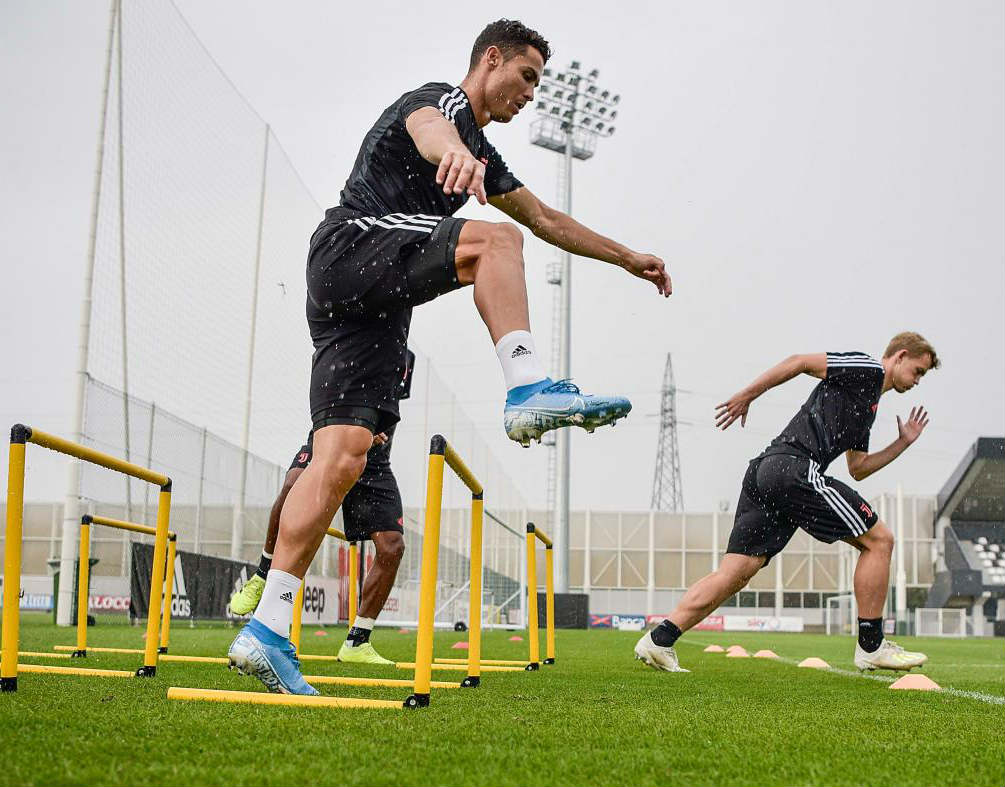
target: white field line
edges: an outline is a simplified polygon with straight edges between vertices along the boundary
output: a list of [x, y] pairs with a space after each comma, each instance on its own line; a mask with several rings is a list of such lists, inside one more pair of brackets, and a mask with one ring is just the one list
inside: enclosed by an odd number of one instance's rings
[[[992, 695], [981, 692], [957, 689], [950, 687], [940, 687], [939, 691], [952, 696], [975, 700], [995, 705], [1005, 705], [1005, 696]], [[865, 679], [888, 683], [892, 683], [899, 679], [883, 674], [872, 674], [832, 667], [828, 667], [825, 671], [849, 677]], [[680, 643], [704, 646], [711, 644], [719, 644], [706, 641], [700, 641], [692, 639], [681, 639]], [[799, 661], [779, 656], [777, 660], [790, 665], [798, 665]]]

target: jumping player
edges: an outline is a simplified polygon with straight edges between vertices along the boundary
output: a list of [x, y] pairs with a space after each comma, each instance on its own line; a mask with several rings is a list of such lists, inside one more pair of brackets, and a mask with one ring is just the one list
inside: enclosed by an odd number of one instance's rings
[[728, 401], [717, 406], [716, 425], [724, 430], [738, 419], [744, 427], [750, 404], [766, 391], [804, 372], [822, 380], [790, 423], [747, 468], [727, 549], [719, 568], [690, 587], [667, 620], [642, 636], [635, 647], [635, 656], [659, 671], [682, 672], [674, 647], [678, 638], [740, 589], [784, 547], [799, 526], [824, 544], [842, 539], [860, 551], [853, 581], [859, 617], [854, 663], [861, 670], [885, 669], [906, 670], [926, 662], [925, 654], [908, 652], [883, 636], [881, 617], [887, 591], [894, 536], [861, 496], [845, 484], [824, 474], [829, 464], [843, 452], [852, 478], [862, 480], [889, 464], [919, 437], [929, 421], [924, 407], [913, 408], [905, 423], [897, 416], [899, 437], [886, 447], [870, 454], [869, 438], [881, 395], [892, 389], [901, 394], [912, 389], [930, 369], [940, 366], [935, 349], [919, 334], [907, 332], [893, 336], [880, 362], [861, 352], [794, 355], [768, 370]]
[[[394, 663], [380, 656], [368, 640], [392, 587], [404, 550], [401, 495], [389, 461], [395, 427], [391, 425], [386, 433], [375, 434], [373, 445], [367, 455], [367, 463], [358, 481], [345, 497], [342, 506], [345, 534], [350, 541], [372, 539], [376, 554], [373, 564], [364, 581], [358, 613], [338, 654], [338, 661], [386, 665]], [[230, 610], [238, 616], [253, 613], [259, 604], [271, 564], [279, 529], [281, 511], [287, 496], [296, 480], [310, 464], [313, 452], [313, 431], [294, 458], [271, 510], [267, 535], [257, 571], [230, 600]], [[408, 350], [405, 376], [399, 384], [399, 400], [409, 397], [414, 354]]]
[[496, 348], [507, 390], [503, 423], [510, 438], [525, 445], [550, 429], [577, 424], [589, 431], [627, 415], [631, 405], [626, 398], [587, 396], [569, 381], [554, 382], [547, 377], [530, 333], [521, 233], [513, 224], [458, 219], [452, 216], [472, 195], [482, 204], [490, 203], [547, 242], [575, 254], [607, 262], [652, 283], [663, 296], [670, 296], [671, 282], [661, 258], [631, 250], [541, 203], [510, 171], [481, 130], [492, 121], [508, 122], [532, 100], [550, 51], [549, 42], [517, 21], [502, 20], [489, 24], [474, 42], [467, 74], [460, 84], [429, 83], [400, 97], [385, 110], [366, 136], [337, 206], [330, 209], [311, 239], [307, 268], [308, 320], [315, 348], [311, 385], [311, 410], [315, 436], [313, 461], [292, 487], [284, 506], [273, 565], [255, 615], [230, 646], [233, 665], [260, 678], [271, 691], [311, 694], [316, 691], [303, 681], [288, 640], [293, 598], [335, 512], [365, 466], [373, 435], [387, 430], [399, 417], [392, 389], [402, 367], [412, 308], [453, 290], [473, 284], [474, 302]]

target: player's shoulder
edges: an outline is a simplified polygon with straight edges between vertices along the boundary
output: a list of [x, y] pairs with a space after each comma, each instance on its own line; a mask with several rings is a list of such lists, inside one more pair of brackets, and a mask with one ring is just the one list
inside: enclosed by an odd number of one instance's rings
[[868, 354], [860, 351], [843, 351], [841, 352], [827, 352], [826, 355], [828, 367], [874, 368], [883, 369], [881, 362]]

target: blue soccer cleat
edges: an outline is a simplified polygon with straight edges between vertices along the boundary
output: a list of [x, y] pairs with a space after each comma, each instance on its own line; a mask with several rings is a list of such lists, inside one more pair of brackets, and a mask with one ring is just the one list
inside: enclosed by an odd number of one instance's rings
[[295, 649], [289, 640], [280, 636], [258, 621], [252, 618], [242, 629], [229, 648], [230, 668], [258, 678], [271, 693], [306, 695], [312, 696], [320, 693], [303, 679]]
[[509, 393], [504, 411], [504, 426], [509, 438], [528, 448], [532, 439], [540, 441], [543, 434], [552, 430], [572, 425], [579, 426], [591, 433], [598, 427], [615, 422], [629, 413], [633, 406], [626, 397], [606, 397], [583, 394], [578, 387], [569, 380], [552, 381], [547, 379], [541, 383], [514, 389]]

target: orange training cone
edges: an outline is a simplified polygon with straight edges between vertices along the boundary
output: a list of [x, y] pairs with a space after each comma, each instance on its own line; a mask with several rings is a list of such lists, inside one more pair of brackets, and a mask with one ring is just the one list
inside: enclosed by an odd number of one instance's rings
[[518, 635], [514, 635], [509, 638], [509, 641], [514, 642], [521, 642], [523, 641], [523, 637]]
[[452, 649], [462, 649], [466, 650], [470, 647], [467, 641], [459, 641], [452, 645]]
[[914, 690], [929, 691], [938, 690], [942, 687], [923, 674], [907, 674], [891, 684], [888, 688], [902, 690]]
[[709, 653], [720, 653], [724, 652], [724, 648], [718, 645], [713, 644], [708, 646], [704, 649], [704, 652]]
[[726, 654], [726, 658], [749, 658], [750, 654], [743, 648], [739, 646], [736, 646], [729, 649]]
[[778, 655], [771, 650], [767, 649], [763, 649], [758, 651], [754, 654], [754, 658], [758, 658], [779, 659]]
[[819, 658], [813, 657], [802, 660], [797, 666], [797, 667], [820, 669], [828, 669], [830, 665], [825, 661]]

